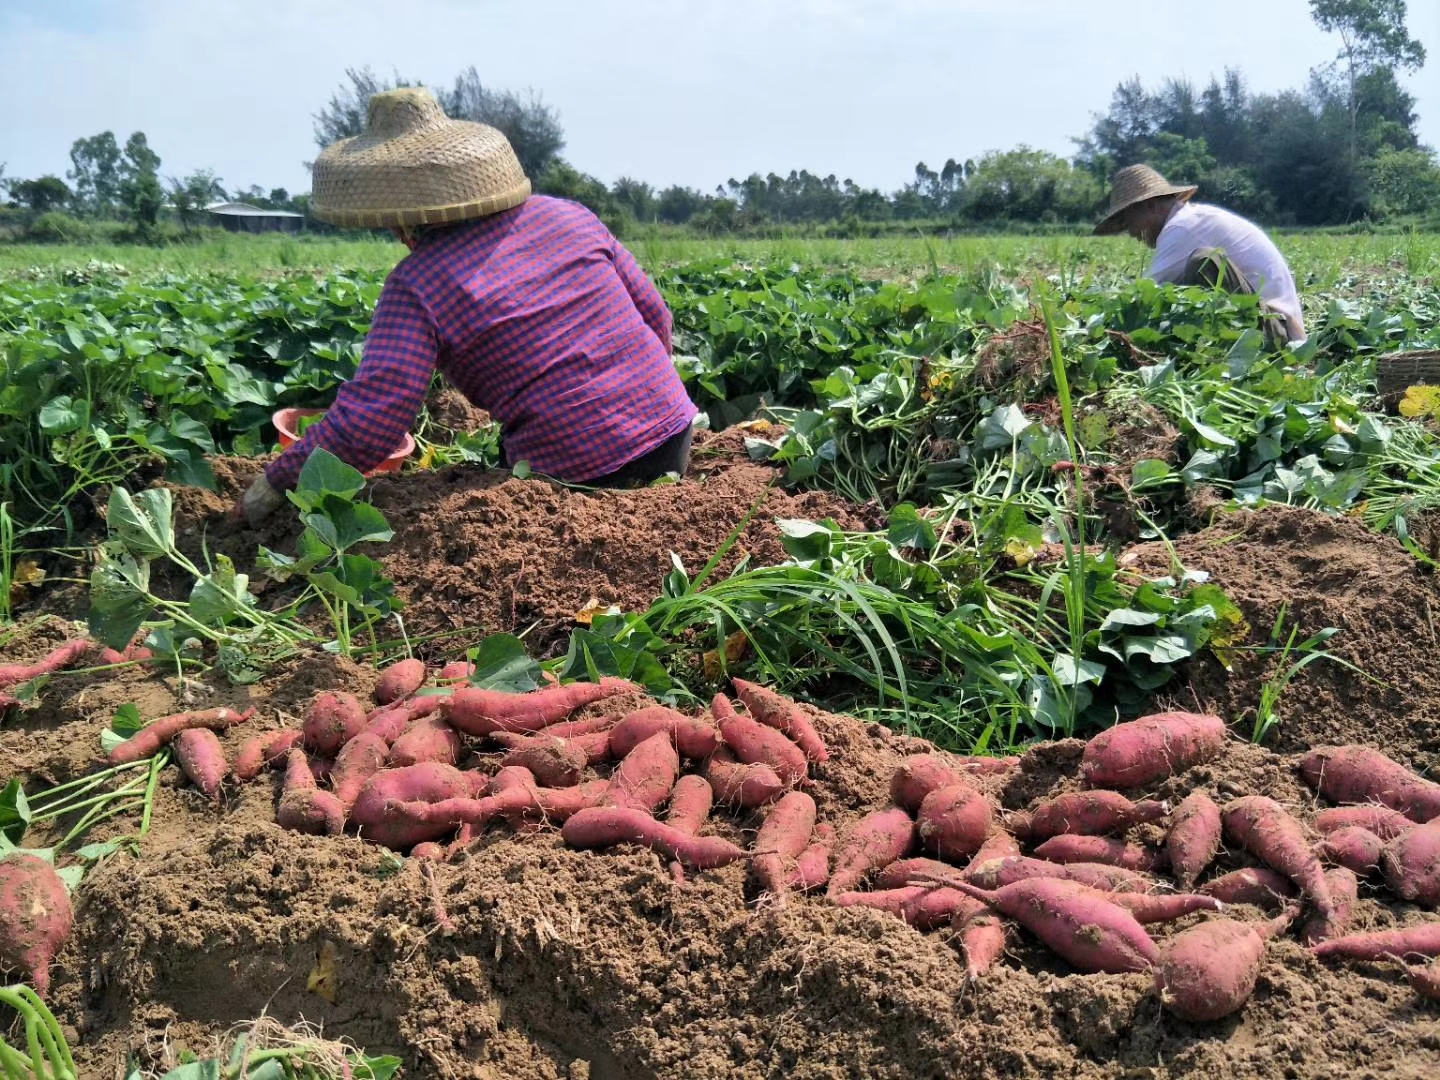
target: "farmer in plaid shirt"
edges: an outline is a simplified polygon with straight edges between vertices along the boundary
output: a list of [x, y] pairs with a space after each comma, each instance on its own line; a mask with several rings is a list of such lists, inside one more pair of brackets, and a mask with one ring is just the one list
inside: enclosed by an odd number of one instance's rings
[[342, 386], [325, 416], [266, 468], [245, 493], [235, 511], [253, 526], [280, 506], [312, 449], [321, 446], [361, 471], [371, 471], [399, 446], [418, 416], [436, 370], [501, 425], [504, 459], [565, 481], [606, 487], [643, 483], [687, 467], [695, 410], [672, 363], [671, 312], [633, 257], [592, 213], [576, 203], [530, 194], [530, 185], [504, 135], [484, 125], [448, 120], [429, 91], [411, 88], [379, 94], [371, 100], [368, 132], [327, 147], [314, 166], [313, 210], [319, 218], [350, 227], [391, 227], [412, 250], [385, 281], [356, 375]]

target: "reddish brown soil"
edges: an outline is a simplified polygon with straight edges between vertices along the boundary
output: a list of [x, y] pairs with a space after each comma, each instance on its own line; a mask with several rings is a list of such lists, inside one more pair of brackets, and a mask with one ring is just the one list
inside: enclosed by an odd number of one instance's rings
[[[1272, 945], [1253, 999], [1239, 1015], [1212, 1025], [1186, 1025], [1162, 1010], [1145, 975], [1079, 975], [1020, 933], [1000, 968], [972, 987], [950, 933], [919, 934], [889, 916], [796, 896], [782, 907], [760, 901], [742, 863], [698, 875], [679, 888], [653, 855], [572, 853], [552, 831], [516, 838], [500, 828], [435, 876], [452, 933], [438, 925], [433, 891], [415, 860], [397, 861], [359, 838], [303, 838], [274, 826], [275, 779], [267, 776], [212, 805], [168, 770], [140, 857], [115, 856], [89, 874], [77, 895], [77, 930], [55, 964], [53, 998], [87, 1076], [110, 1076], [128, 1051], [153, 1068], [262, 1013], [405, 1058], [407, 1077], [1124, 1077], [1431, 1077], [1440, 1075], [1440, 1008], [1419, 1002], [1393, 966], [1319, 964], [1290, 936]], [[1263, 792], [1308, 818], [1315, 800], [1295, 774], [1294, 752], [1333, 739], [1367, 741], [1418, 767], [1436, 767], [1440, 669], [1427, 613], [1440, 595], [1395, 545], [1352, 523], [1289, 510], [1227, 518], [1178, 545], [1185, 565], [1209, 570], [1241, 605], [1262, 642], [1283, 600], [1306, 632], [1341, 626], [1331, 646], [1387, 685], [1379, 687], [1324, 661], [1309, 666], [1282, 696], [1273, 750], [1233, 740], [1223, 758], [1144, 793], [1173, 799], [1198, 786], [1220, 797]], [[698, 567], [765, 487], [767, 471], [740, 463], [670, 489], [593, 495], [460, 472], [376, 484], [376, 498], [398, 528], [393, 573], [413, 598], [410, 631], [470, 623], [498, 631], [542, 617], [556, 634], [591, 595], [639, 606], [653, 597], [671, 549]], [[113, 709], [130, 700], [151, 716], [187, 703], [257, 703], [261, 728], [292, 723], [318, 687], [369, 692], [373, 673], [317, 653], [248, 688], [187, 684], [138, 670], [111, 676], [59, 675], [0, 734], [2, 776], [29, 776], [32, 789], [85, 772]], [[883, 801], [898, 758], [922, 745], [852, 719], [815, 713], [835, 757], [815, 772], [821, 816], [843, 827]], [[1175, 700], [1212, 706], [1233, 720], [1253, 705], [1274, 658], [1242, 657], [1231, 674], [1209, 659], [1194, 665]], [[1009, 810], [1073, 787], [1078, 742], [1033, 749], [1022, 772], [988, 787]], [[846, 513], [833, 500], [775, 494], [745, 544], [760, 559], [779, 553], [770, 517]], [[1435, 917], [1366, 887], [1355, 918], [1366, 928]], [[30, 659], [55, 643], [66, 628], [31, 621], [2, 648], [5, 658]], [[222, 505], [184, 495], [188, 520], [210, 524], [212, 550], [253, 550], [256, 534], [231, 534], [203, 514]], [[338, 950], [334, 1003], [306, 988], [325, 943]], [[715, 831], [747, 841], [757, 818], [717, 816]], [[1142, 547], [1132, 561], [1164, 569], [1163, 554]], [[484, 570], [503, 559], [520, 584]], [[450, 544], [468, 545], [462, 566], [449, 563]], [[278, 527], [257, 539], [274, 546], [288, 535]], [[247, 732], [224, 736], [232, 753]], [[1219, 869], [1245, 863], [1231, 852]]]

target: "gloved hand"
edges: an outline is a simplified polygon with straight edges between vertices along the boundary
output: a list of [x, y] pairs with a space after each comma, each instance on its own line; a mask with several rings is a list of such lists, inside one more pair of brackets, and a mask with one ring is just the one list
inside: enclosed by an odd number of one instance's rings
[[262, 472], [251, 484], [231, 512], [231, 519], [237, 522], [243, 521], [252, 527], [257, 526], [286, 501], [284, 493], [272, 487]]

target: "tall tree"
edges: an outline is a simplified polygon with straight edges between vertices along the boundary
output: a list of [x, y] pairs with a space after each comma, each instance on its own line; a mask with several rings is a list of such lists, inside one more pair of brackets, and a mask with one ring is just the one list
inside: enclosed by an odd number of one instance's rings
[[72, 166], [67, 175], [72, 182], [78, 207], [83, 211], [102, 216], [114, 212], [119, 194], [121, 150], [112, 131], [106, 131], [97, 135], [76, 140], [70, 150]]
[[1424, 65], [1426, 53], [1422, 43], [1410, 36], [1406, 25], [1407, 7], [1405, 0], [1310, 0], [1312, 18], [1321, 30], [1339, 34], [1342, 45], [1335, 62], [1342, 67], [1348, 90], [1349, 150], [1353, 164], [1358, 152], [1358, 116], [1362, 101], [1362, 79], [1382, 68], [1413, 71]]
[[42, 213], [62, 207], [73, 196], [70, 188], [60, 179], [52, 175], [47, 175], [31, 180], [13, 180], [9, 182], [9, 188], [12, 199], [38, 213]]
[[136, 131], [127, 140], [119, 169], [119, 198], [128, 216], [143, 234], [147, 234], [157, 225], [159, 213], [165, 202], [165, 194], [158, 177], [158, 171], [161, 159], [149, 146], [145, 133]]
[[226, 199], [226, 193], [220, 179], [210, 170], [198, 170], [186, 177], [169, 179], [169, 197], [181, 220], [182, 225], [187, 229], [193, 226], [203, 208], [213, 201]]

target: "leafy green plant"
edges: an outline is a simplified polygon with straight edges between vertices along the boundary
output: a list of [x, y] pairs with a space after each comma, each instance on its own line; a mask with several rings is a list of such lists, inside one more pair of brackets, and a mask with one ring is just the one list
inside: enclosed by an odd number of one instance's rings
[[23, 1025], [25, 1051], [21, 1051], [0, 1038], [0, 1067], [6, 1080], [75, 1080], [78, 1074], [72, 1053], [60, 1024], [33, 988], [23, 984], [0, 987], [0, 1003], [14, 1010]]
[[290, 557], [261, 547], [257, 564], [279, 582], [299, 578], [308, 586], [294, 606], [298, 609], [312, 598], [325, 609], [335, 633], [334, 646], [344, 655], [352, 654], [354, 622], [357, 617], [374, 642], [374, 628], [379, 621], [403, 607], [379, 562], [354, 550], [359, 544], [388, 541], [394, 534], [380, 510], [357, 498], [366, 483], [363, 475], [322, 448], [315, 449], [304, 464], [295, 489], [286, 494], [298, 509], [305, 528], [299, 539], [297, 556]]
[[1294, 679], [1311, 664], [1321, 660], [1332, 661], [1365, 678], [1370, 678], [1361, 668], [1319, 647], [1339, 633], [1338, 628], [1328, 627], [1298, 642], [1300, 629], [1298, 624], [1291, 626], [1287, 633], [1284, 627], [1289, 605], [1283, 602], [1277, 613], [1265, 650], [1276, 655], [1275, 673], [1262, 685], [1252, 730], [1252, 742], [1259, 744], [1283, 721], [1277, 709], [1281, 697]]

